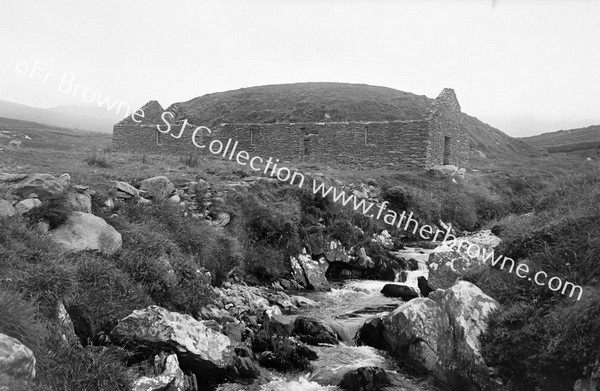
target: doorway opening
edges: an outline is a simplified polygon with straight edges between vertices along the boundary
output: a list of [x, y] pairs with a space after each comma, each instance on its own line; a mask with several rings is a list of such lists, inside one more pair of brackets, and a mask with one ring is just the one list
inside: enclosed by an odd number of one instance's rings
[[450, 163], [450, 158], [451, 154], [450, 147], [451, 141], [451, 137], [445, 136], [444, 139], [444, 145], [443, 164], [445, 165], [449, 165]]

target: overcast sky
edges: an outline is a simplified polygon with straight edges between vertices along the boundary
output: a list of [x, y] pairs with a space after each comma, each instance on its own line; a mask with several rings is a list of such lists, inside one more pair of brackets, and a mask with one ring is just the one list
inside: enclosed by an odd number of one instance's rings
[[[445, 87], [454, 88], [463, 111], [514, 136], [525, 136], [548, 131], [600, 124], [600, 1], [512, 1], [502, 0], [440, 1], [326, 0], [112, 1], [53, 0], [47, 1], [2, 0], [0, 7], [0, 99], [40, 107], [49, 107], [66, 104], [84, 104], [82, 90], [89, 89], [86, 99], [91, 100], [92, 94], [126, 102], [136, 108], [152, 98], [164, 106], [208, 93], [259, 85], [310, 81], [328, 81], [362, 83], [389, 87], [434, 98]], [[84, 86], [79, 91], [67, 93], [76, 83]], [[39, 71], [31, 72], [37, 59]]]

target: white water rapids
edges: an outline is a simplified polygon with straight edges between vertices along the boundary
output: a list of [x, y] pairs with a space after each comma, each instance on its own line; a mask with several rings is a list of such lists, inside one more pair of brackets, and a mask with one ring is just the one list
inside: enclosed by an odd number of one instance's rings
[[[407, 391], [430, 391], [434, 389], [426, 379], [413, 377], [401, 371], [396, 362], [384, 352], [370, 347], [353, 345], [352, 339], [365, 320], [377, 314], [392, 311], [403, 303], [401, 299], [384, 297], [380, 292], [385, 285], [394, 282], [374, 280], [349, 280], [327, 292], [309, 292], [302, 295], [319, 303], [320, 307], [302, 310], [296, 313], [335, 323], [342, 325], [347, 335], [344, 342], [337, 346], [310, 346], [318, 353], [319, 359], [312, 362], [312, 372], [306, 375], [289, 377], [285, 375], [261, 387], [261, 391], [281, 390], [302, 391], [339, 390], [337, 386], [343, 375], [349, 370], [367, 366], [377, 366], [390, 371], [395, 371], [408, 385], [402, 388]], [[417, 288], [417, 278], [421, 276], [428, 277], [426, 261], [432, 251], [416, 248], [407, 248], [396, 253], [404, 258], [417, 260], [418, 270], [407, 271], [407, 280], [403, 283]]]

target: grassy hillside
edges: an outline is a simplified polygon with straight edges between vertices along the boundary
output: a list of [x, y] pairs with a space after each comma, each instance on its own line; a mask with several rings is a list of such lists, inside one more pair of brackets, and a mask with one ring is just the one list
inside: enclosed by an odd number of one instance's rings
[[[193, 119], [196, 123], [208, 126], [215, 126], [224, 122], [245, 122], [264, 123], [287, 122], [365, 121], [406, 120], [420, 119], [428, 110], [433, 100], [423, 95], [418, 95], [389, 88], [359, 84], [335, 83], [298, 83], [290, 84], [260, 86], [204, 95], [185, 102], [173, 104], [168, 110], [178, 113], [182, 118]], [[532, 156], [537, 154], [537, 149], [523, 142], [514, 139], [475, 118], [464, 114], [470, 136], [471, 148], [484, 152], [489, 158], [500, 158], [513, 154]]]
[[0, 118], [0, 147], [6, 145], [13, 139], [20, 140], [23, 147], [53, 149], [62, 151], [71, 150], [81, 150], [88, 147], [96, 149], [109, 146], [111, 142], [111, 135], [106, 133], [90, 132], [62, 128], [34, 122], [5, 118]]
[[600, 145], [600, 125], [594, 125], [589, 127], [567, 130], [561, 130], [554, 132], [550, 132], [535, 136], [522, 138], [526, 142], [532, 145], [545, 148], [551, 153], [562, 152], [570, 152], [594, 149]]

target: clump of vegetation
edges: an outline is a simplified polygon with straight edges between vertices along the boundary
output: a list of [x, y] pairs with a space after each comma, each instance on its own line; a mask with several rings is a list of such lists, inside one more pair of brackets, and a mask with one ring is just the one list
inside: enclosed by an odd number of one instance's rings
[[86, 157], [84, 161], [89, 165], [92, 166], [96, 166], [102, 168], [112, 168], [112, 164], [109, 162], [106, 151], [105, 151], [101, 153], [94, 151]]
[[[581, 173], [575, 175], [571, 173], [568, 178], [555, 180], [553, 186], [540, 181], [540, 192], [529, 200], [529, 185], [522, 187], [524, 198], [520, 205], [532, 204], [537, 213], [528, 220], [507, 219], [497, 230], [504, 240], [498, 251], [516, 259], [527, 259], [550, 276], [555, 276], [583, 287], [584, 294], [578, 302], [578, 290], [571, 298], [510, 274], [487, 267], [471, 270], [465, 277], [476, 284], [486, 293], [501, 302], [501, 310], [491, 316], [488, 329], [481, 338], [483, 356], [488, 364], [499, 368], [514, 389], [571, 389], [577, 379], [599, 372], [597, 363], [600, 358], [600, 293], [597, 287], [600, 283], [600, 270], [597, 266], [597, 260], [600, 256], [600, 206], [600, 174]], [[523, 233], [525, 227], [535, 227], [531, 231]], [[518, 222], [516, 229], [511, 222]]]
[[189, 153], [188, 155], [180, 156], [179, 161], [187, 166], [192, 168], [196, 168], [200, 166], [200, 155], [196, 153]]
[[72, 208], [68, 201], [67, 194], [62, 194], [44, 201], [41, 205], [28, 211], [25, 215], [32, 225], [43, 221], [48, 222], [50, 230], [56, 228], [65, 223], [72, 212]]

